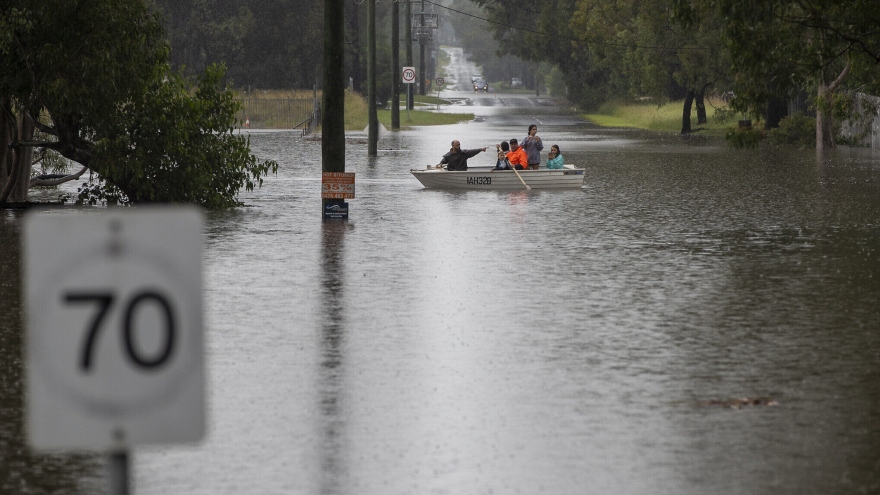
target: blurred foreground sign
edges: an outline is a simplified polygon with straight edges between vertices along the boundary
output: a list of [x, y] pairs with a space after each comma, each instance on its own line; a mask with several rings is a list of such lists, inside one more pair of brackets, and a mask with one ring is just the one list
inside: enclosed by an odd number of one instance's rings
[[202, 277], [202, 212], [193, 207], [163, 207], [159, 208], [113, 209], [68, 214], [30, 213], [24, 224], [23, 247], [26, 314], [26, 432], [29, 445], [36, 449], [126, 449], [135, 444], [197, 441], [205, 430]]

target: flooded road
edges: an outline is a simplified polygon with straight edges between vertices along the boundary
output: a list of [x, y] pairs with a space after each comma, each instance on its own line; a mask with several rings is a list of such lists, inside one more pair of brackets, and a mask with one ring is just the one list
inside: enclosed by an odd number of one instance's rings
[[[279, 174], [242, 198], [249, 206], [209, 215], [205, 235], [209, 432], [201, 444], [136, 448], [132, 457], [135, 494], [396, 494], [847, 494], [880, 492], [880, 157], [869, 150], [842, 148], [821, 160], [810, 150], [735, 151], [712, 141], [597, 128], [549, 105], [472, 105], [475, 122], [389, 133], [379, 144], [379, 157], [369, 160], [363, 135], [350, 134], [346, 169], [357, 173], [357, 194], [348, 223], [320, 222], [320, 142], [285, 132], [253, 132], [250, 143], [259, 157], [279, 160]], [[21, 440], [21, 317], [18, 264], [21, 214], [5, 211], [0, 236], [3, 313], [0, 364], [0, 493], [102, 493], [102, 459], [89, 456], [33, 456]], [[567, 162], [587, 168], [586, 187], [573, 191], [451, 192], [424, 190], [408, 171], [436, 163], [454, 138], [470, 149], [522, 136], [536, 122], [546, 147], [558, 143]], [[494, 163], [492, 152], [470, 159], [476, 166]], [[761, 398], [758, 405], [736, 403], [736, 398]]]

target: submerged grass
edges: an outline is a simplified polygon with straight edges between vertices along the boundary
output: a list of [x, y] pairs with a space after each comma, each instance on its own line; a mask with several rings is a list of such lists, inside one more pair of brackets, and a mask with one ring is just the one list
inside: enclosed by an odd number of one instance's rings
[[[323, 93], [310, 90], [259, 90], [246, 95], [242, 93], [238, 96], [243, 100], [247, 98], [256, 99], [264, 103], [260, 105], [249, 104], [247, 111], [240, 110], [239, 120], [248, 118], [254, 128], [288, 128], [308, 117], [311, 112], [313, 99], [316, 95], [319, 101]], [[402, 127], [415, 126], [446, 125], [474, 119], [473, 113], [437, 113], [420, 109], [434, 108], [438, 105], [450, 104], [448, 101], [429, 95], [415, 95], [415, 109], [407, 113], [404, 107], [400, 112], [400, 122]], [[368, 108], [365, 98], [359, 94], [345, 91], [344, 120], [345, 131], [362, 130], [368, 125]], [[387, 128], [391, 128], [391, 109], [379, 109], [377, 113], [380, 122]], [[289, 104], [289, 100], [301, 101], [307, 104], [294, 107]], [[406, 101], [403, 95], [401, 101]]]
[[[456, 114], [440, 113], [414, 109], [409, 111], [409, 116], [405, 109], [400, 109], [400, 123], [402, 127], [415, 126], [442, 125], [453, 124], [474, 119], [474, 115], [469, 113]], [[368, 107], [365, 99], [359, 95], [347, 92], [345, 104], [345, 130], [363, 130], [368, 125]], [[379, 109], [376, 114], [380, 122], [387, 128], [391, 129], [391, 109]], [[436, 97], [424, 96], [416, 96], [414, 102], [430, 105], [436, 105], [438, 101]]]

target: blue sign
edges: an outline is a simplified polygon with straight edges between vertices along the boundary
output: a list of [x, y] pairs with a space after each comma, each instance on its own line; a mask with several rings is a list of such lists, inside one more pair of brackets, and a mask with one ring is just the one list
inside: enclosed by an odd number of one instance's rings
[[343, 201], [339, 201], [337, 202], [328, 202], [324, 203], [324, 219], [348, 219], [348, 203]]

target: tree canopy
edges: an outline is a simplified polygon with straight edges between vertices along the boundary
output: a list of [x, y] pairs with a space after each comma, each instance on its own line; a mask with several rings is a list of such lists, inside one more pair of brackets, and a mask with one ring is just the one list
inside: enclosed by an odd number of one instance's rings
[[[30, 162], [28, 152], [34, 148], [52, 150], [98, 174], [110, 189], [134, 202], [192, 202], [214, 209], [237, 204], [236, 196], [241, 187], [250, 189], [261, 182], [263, 176], [278, 166], [273, 162], [259, 162], [250, 152], [247, 139], [233, 134], [236, 104], [232, 93], [223, 86], [224, 68], [209, 65], [197, 80], [190, 80], [170, 70], [168, 46], [159, 15], [148, 10], [143, 0], [95, 0], [87, 2], [69, 2], [62, 0], [16, 0], [0, 13], [0, 98], [3, 116], [0, 136], [11, 146], [11, 153], [3, 154], [4, 172], [21, 166], [22, 173], [0, 175], [7, 182], [29, 180]], [[28, 124], [48, 138], [35, 141]]]
[[846, 80], [855, 82], [854, 87], [872, 87], [876, 92], [880, 46], [880, 3], [873, 0], [855, 0], [843, 2], [832, 0], [675, 0], [676, 18], [686, 25], [701, 23], [709, 15], [721, 20], [719, 34], [731, 53], [731, 70], [736, 76], [736, 97], [733, 106], [759, 115], [773, 99], [786, 98], [807, 88], [815, 88], [814, 106], [817, 112], [817, 147], [834, 147], [831, 115], [834, 109], [835, 92], [845, 87]]

